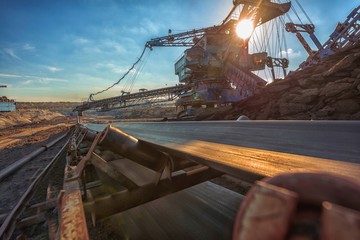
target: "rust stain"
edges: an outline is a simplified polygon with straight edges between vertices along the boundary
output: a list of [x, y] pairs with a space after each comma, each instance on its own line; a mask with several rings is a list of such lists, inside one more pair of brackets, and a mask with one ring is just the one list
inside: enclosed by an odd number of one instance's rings
[[77, 239], [82, 240], [89, 239], [87, 229], [85, 216], [82, 204], [81, 195], [79, 191], [77, 191], [65, 195], [63, 198], [61, 212], [61, 239]]

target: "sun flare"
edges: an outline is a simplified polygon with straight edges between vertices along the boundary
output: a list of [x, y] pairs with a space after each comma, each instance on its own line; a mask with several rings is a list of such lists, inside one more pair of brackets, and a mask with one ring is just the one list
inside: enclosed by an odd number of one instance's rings
[[236, 27], [236, 32], [238, 36], [239, 37], [243, 39], [248, 39], [252, 34], [254, 30], [254, 25], [252, 20], [248, 19], [244, 19], [240, 21]]

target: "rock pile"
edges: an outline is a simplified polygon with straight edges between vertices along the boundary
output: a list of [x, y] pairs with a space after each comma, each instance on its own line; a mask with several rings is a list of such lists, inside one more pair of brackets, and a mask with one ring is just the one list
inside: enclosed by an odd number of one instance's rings
[[224, 112], [209, 116], [209, 119], [236, 119], [241, 115], [245, 115], [252, 119], [292, 119], [297, 120], [301, 119], [336, 120], [360, 120], [360, 43], [356, 46], [333, 55], [324, 60], [321, 64], [311, 66], [288, 75], [285, 79], [276, 81], [268, 85], [256, 94], [246, 100], [233, 105], [233, 108], [225, 114]]

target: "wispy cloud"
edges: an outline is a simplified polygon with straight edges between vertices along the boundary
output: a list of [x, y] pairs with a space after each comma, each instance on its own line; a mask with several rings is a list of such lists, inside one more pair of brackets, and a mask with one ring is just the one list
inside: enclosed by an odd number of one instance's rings
[[127, 48], [120, 42], [117, 40], [113, 40], [113, 36], [110, 38], [85, 38], [80, 36], [72, 35], [66, 35], [65, 34], [64, 39], [73, 43], [78, 51], [76, 51], [77, 53], [86, 54], [123, 54], [127, 53]]
[[31, 80], [27, 80], [21, 83], [24, 85], [29, 85], [33, 83], [35, 81]]
[[85, 45], [90, 43], [91, 41], [88, 39], [81, 37], [77, 37], [72, 41], [76, 44], [81, 45]]
[[69, 81], [65, 79], [55, 78], [46, 77], [36, 76], [28, 76], [26, 77], [30, 77], [38, 80], [39, 83], [43, 83], [56, 82], [67, 82]]
[[148, 34], [153, 35], [157, 35], [160, 33], [160, 29], [164, 28], [163, 27], [163, 24], [159, 23], [155, 23], [155, 22], [145, 18], [141, 20], [140, 24], [131, 28], [128, 28], [131, 33], [136, 34], [141, 34], [143, 35]]
[[116, 65], [112, 63], [98, 63], [94, 66], [98, 69], [103, 70], [108, 70], [114, 73], [119, 74], [125, 73], [128, 69], [128, 68], [121, 66]]
[[15, 78], [20, 77], [18, 75], [10, 74], [0, 73], [0, 78]]
[[46, 69], [51, 72], [56, 72], [64, 70], [61, 68], [59, 68], [51, 66], [46, 66]]
[[[16, 89], [25, 89], [27, 91], [49, 91], [53, 88], [49, 87], [22, 87], [22, 88], [20, 87]], [[26, 96], [26, 101], [28, 101], [29, 97], [30, 96]], [[41, 99], [41, 96], [37, 96], [40, 97]]]
[[89, 54], [103, 54], [104, 52], [98, 47], [94, 45], [95, 46], [86, 46], [81, 49], [82, 52], [80, 53]]
[[295, 51], [291, 48], [288, 48], [285, 52], [284, 50], [280, 52], [282, 53], [280, 54], [284, 55], [287, 54], [292, 57], [297, 57], [302, 55], [303, 54], [299, 51]]
[[47, 77], [32, 75], [22, 75], [14, 74], [0, 73], [0, 78], [21, 78], [25, 80], [25, 81], [22, 82], [22, 84], [29, 84], [37, 82], [38, 83], [46, 84], [50, 82], [68, 82], [68, 80], [64, 79]]
[[139, 26], [136, 26], [129, 28], [129, 31], [134, 34], [142, 34], [140, 35], [145, 34], [147, 33], [147, 30], [143, 27]]
[[18, 56], [16, 55], [14, 49], [10, 48], [4, 48], [3, 51], [4, 53], [12, 58], [19, 60], [23, 60]]
[[36, 48], [32, 45], [28, 43], [25, 43], [22, 48], [25, 50], [30, 51], [35, 51]]
[[105, 51], [110, 52], [115, 52], [119, 54], [123, 54], [126, 53], [126, 49], [123, 45], [116, 41], [108, 39], [105, 39], [100, 41], [100, 47], [102, 47]]

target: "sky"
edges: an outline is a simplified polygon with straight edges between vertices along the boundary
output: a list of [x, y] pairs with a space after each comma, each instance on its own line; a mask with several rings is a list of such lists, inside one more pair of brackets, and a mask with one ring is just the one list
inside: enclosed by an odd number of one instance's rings
[[[0, 88], [0, 95], [20, 101], [66, 101], [79, 102], [87, 99], [90, 94], [101, 90], [113, 84], [124, 74], [139, 57], [146, 42], [152, 38], [167, 35], [168, 29], [172, 29], [173, 33], [220, 24], [232, 7], [232, 0], [70, 0], [57, 1], [41, 0], [0, 0], [0, 85], [7, 85], [9, 88]], [[130, 90], [135, 93], [139, 88], [154, 89], [178, 84], [178, 79], [174, 72], [174, 64], [185, 49], [180, 47], [164, 48], [159, 47], [147, 51], [140, 63], [138, 71], [134, 71], [118, 86], [103, 94], [97, 95], [95, 99], [119, 95], [122, 90]], [[360, 2], [359, 0], [298, 0], [316, 27], [316, 35], [322, 44], [326, 41], [338, 22], [344, 21], [346, 17]], [[283, 50], [289, 53], [290, 69], [295, 69], [308, 56], [293, 34], [286, 33], [287, 49]]]

